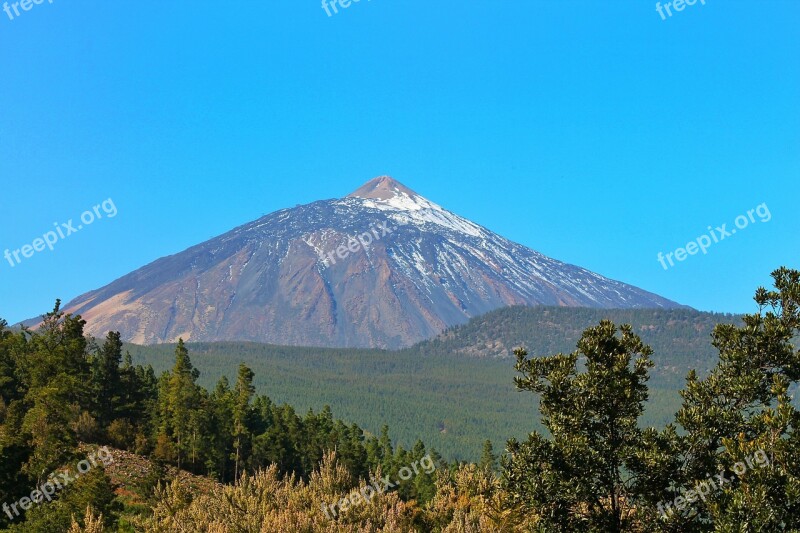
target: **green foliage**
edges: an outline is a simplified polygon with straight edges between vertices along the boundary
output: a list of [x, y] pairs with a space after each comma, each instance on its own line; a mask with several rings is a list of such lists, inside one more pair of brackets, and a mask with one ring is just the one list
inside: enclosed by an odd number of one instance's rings
[[[342, 418], [356, 423], [369, 435], [379, 435], [383, 424], [389, 423], [395, 443], [410, 448], [419, 437], [449, 460], [478, 461], [487, 434], [504, 440], [507, 436], [525, 436], [536, 421], [530, 414], [535, 401], [516, 392], [513, 382], [514, 368], [511, 359], [478, 359], [459, 356], [421, 357], [415, 353], [372, 350], [354, 350], [275, 346], [251, 343], [190, 343], [192, 362], [202, 372], [197, 383], [212, 390], [216, 389], [221, 375], [230, 383], [236, 382], [238, 364], [243, 363], [256, 373], [252, 383], [259, 394], [268, 394], [275, 402], [291, 404], [299, 413], [322, 411], [327, 404]], [[138, 364], [152, 365], [158, 372], [171, 369], [175, 345], [140, 346], [125, 345]], [[680, 405], [676, 387], [673, 391], [672, 412]]]
[[524, 375], [515, 379], [518, 389], [539, 393], [542, 421], [553, 437], [548, 439], [534, 432], [524, 444], [512, 439], [508, 444], [509, 455], [504, 461], [505, 481], [512, 497], [540, 517], [539, 526], [548, 531], [597, 531], [618, 532], [628, 529], [630, 516], [638, 495], [630, 474], [635, 468], [635, 456], [643, 445], [643, 434], [638, 425], [647, 397], [648, 370], [652, 365], [650, 349], [633, 333], [630, 324], [618, 328], [610, 321], [602, 321], [599, 326], [587, 329], [579, 342], [577, 352], [529, 360], [524, 350], [517, 350], [517, 369]]
[[113, 528], [116, 522], [116, 518], [122, 509], [121, 504], [116, 500], [113, 487], [107, 475], [99, 468], [94, 468], [65, 488], [54, 501], [37, 505], [31, 508], [25, 516], [25, 521], [21, 523], [15, 523], [8, 531], [15, 533], [51, 533], [69, 530], [73, 517], [80, 522], [83, 518], [87, 507], [91, 507], [96, 514], [102, 514], [104, 518], [104, 525], [108, 528]]
[[162, 460], [155, 458], [150, 463], [151, 468], [148, 470], [147, 474], [136, 482], [134, 488], [137, 494], [146, 502], [152, 505], [156, 503], [155, 498], [158, 487], [167, 485], [170, 481], [166, 465]]
[[[326, 455], [336, 449], [340, 464], [356, 484], [367, 479], [378, 469], [395, 476], [401, 468], [426, 456], [426, 447], [418, 441], [410, 453], [398, 448], [396, 454], [374, 435], [368, 435], [357, 425], [334, 420], [330, 408], [300, 417], [290, 405], [278, 405], [266, 396], [255, 395], [254, 373], [246, 364], [240, 364], [233, 389], [224, 377], [210, 393], [196, 382], [201, 374], [192, 363], [188, 349], [182, 340], [174, 347], [173, 367], [156, 379], [153, 367], [134, 366], [128, 353], [123, 359], [119, 333], [110, 333], [101, 347], [83, 335], [83, 319], [62, 313], [57, 301], [54, 310], [46, 315], [38, 331], [9, 332], [5, 322], [0, 322], [0, 475], [0, 501], [15, 502], [45, 481], [47, 474], [78, 459], [79, 443], [107, 443], [153, 457], [156, 469], [135, 487], [146, 502], [164, 475], [166, 464], [229, 482], [271, 466], [281, 475], [308, 480]], [[108, 527], [116, 523], [120, 511], [107, 477], [98, 468], [60, 492], [54, 501], [35, 506], [22, 516], [0, 515], [0, 528], [12, 524], [16, 531], [64, 531], [70, 528], [73, 514], [80, 523], [90, 503], [94, 515], [102, 514]], [[402, 482], [396, 492], [403, 498], [425, 501], [433, 496], [433, 478], [424, 476]], [[388, 432], [381, 438], [390, 443]]]
[[586, 329], [606, 319], [618, 324], [630, 324], [634, 332], [653, 349], [654, 366], [651, 370], [651, 377], [671, 387], [680, 387], [688, 369], [695, 369], [704, 376], [713, 366], [718, 355], [708, 340], [716, 324], [741, 324], [741, 316], [732, 314], [699, 312], [691, 309], [603, 309], [539, 306], [533, 307], [513, 306], [500, 309], [471, 319], [468, 323], [450, 328], [431, 340], [421, 342], [408, 350], [422, 355], [433, 354], [465, 355], [475, 357], [512, 357], [515, 348], [522, 348], [534, 356], [571, 352]]
[[122, 343], [119, 332], [109, 332], [105, 342], [96, 356], [92, 358], [92, 382], [97, 385], [94, 393], [96, 401], [95, 409], [99, 423], [103, 425], [109, 425], [116, 417], [116, 409], [121, 403], [120, 398], [121, 388], [120, 366], [122, 359]]
[[478, 466], [482, 468], [487, 469], [491, 471], [495, 470], [497, 466], [497, 457], [494, 453], [492, 442], [486, 439], [480, 461], [478, 462]]
[[164, 448], [158, 448], [162, 459], [174, 460], [179, 469], [187, 457], [191, 456], [192, 464], [196, 465], [197, 453], [197, 441], [202, 430], [201, 423], [203, 419], [201, 400], [202, 396], [201, 391], [196, 382], [200, 372], [192, 367], [188, 351], [181, 338], [175, 350], [175, 363], [170, 374], [163, 377], [161, 390], [164, 396], [159, 398], [159, 410], [158, 414], [159, 426], [157, 437], [162, 442], [169, 442], [168, 453], [163, 453]]
[[[237, 366], [243, 362], [255, 372], [254, 385], [257, 391], [303, 411], [330, 405], [339, 415], [360, 425], [366, 431], [377, 435], [385, 421], [391, 424], [397, 442], [409, 447], [420, 437], [450, 460], [478, 461], [486, 436], [523, 438], [532, 429], [542, 428], [533, 412], [534, 399], [519, 394], [513, 385], [514, 362], [511, 358], [487, 356], [508, 352], [518, 346], [526, 346], [530, 354], [542, 354], [573, 350], [583, 329], [607, 317], [619, 323], [630, 322], [643, 341], [656, 348], [650, 383], [650, 399], [642, 422], [661, 427], [671, 422], [682, 401], [679, 394], [686, 371], [695, 367], [704, 376], [713, 366], [717, 356], [709, 340], [716, 322], [738, 322], [740, 317], [687, 310], [608, 310], [543, 307], [511, 307], [488, 313], [407, 350], [395, 351], [293, 347], [237, 342], [189, 344], [194, 364], [201, 370], [200, 384], [212, 389], [220, 375], [235, 380]], [[170, 369], [175, 345], [126, 346], [138, 363], [149, 364], [159, 371]]]
[[576, 353], [528, 360], [524, 351], [518, 353], [518, 367], [525, 377], [516, 379], [519, 388], [540, 394], [542, 418], [552, 437], [533, 433], [526, 442], [509, 441], [509, 454], [504, 460], [505, 483], [512, 505], [524, 507], [531, 514], [535, 531], [667, 531], [672, 532], [797, 531], [800, 527], [800, 439], [795, 429], [800, 426], [800, 415], [787, 391], [798, 386], [800, 375], [800, 352], [796, 343], [800, 329], [800, 271], [782, 268], [774, 272], [775, 290], [758, 289], [755, 297], [760, 312], [744, 316], [741, 324], [720, 324], [713, 331], [713, 345], [719, 352], [719, 361], [704, 378], [690, 370], [682, 395], [683, 403], [672, 424], [660, 431], [653, 428], [640, 429], [651, 351], [625, 325], [620, 339], [610, 321], [585, 331]]
[[[393, 492], [336, 520], [362, 532], [378, 522], [405, 530], [592, 531], [794, 531], [800, 529], [800, 415], [791, 396], [800, 379], [800, 271], [781, 269], [774, 272], [775, 290], [757, 290], [758, 313], [740, 318], [684, 310], [662, 311], [568, 310], [551, 308], [502, 310], [450, 331], [437, 339], [400, 352], [279, 347], [242, 343], [131, 347], [124, 357], [119, 334], [110, 332], [101, 346], [83, 334], [83, 319], [62, 312], [58, 300], [37, 331], [12, 330], [0, 319], [0, 501], [15, 502], [41, 484], [49, 473], [76, 462], [84, 443], [107, 443], [151, 457], [156, 467], [133, 488], [153, 507], [155, 531], [181, 530], [182, 524], [208, 525], [215, 513], [203, 507], [212, 504], [251, 525], [253, 517], [232, 500], [205, 497], [200, 504], [175, 480], [164, 490], [168, 464], [238, 486], [225, 493], [244, 497], [282, 528], [324, 520], [310, 495], [335, 484], [335, 495], [349, 492], [377, 472], [399, 483]], [[52, 502], [36, 505], [14, 520], [0, 513], [0, 528], [26, 532], [77, 531], [94, 515], [104, 517], [86, 530], [131, 530], [142, 522], [130, 513], [123, 517], [110, 480], [99, 466], [59, 492]], [[509, 358], [479, 358], [523, 344], [536, 351], [577, 341], [577, 351], [537, 359], [518, 349], [514, 382]], [[502, 461], [503, 483], [493, 473], [497, 459], [489, 435], [512, 436]], [[572, 338], [583, 321], [600, 316], [629, 317], [629, 323], [618, 328], [608, 319]], [[449, 464], [439, 455], [439, 444], [454, 459], [482, 453], [479, 464]], [[701, 496], [691, 491], [717, 475], [727, 480]], [[678, 373], [691, 367], [679, 405], [674, 401]], [[334, 419], [329, 403], [341, 413], [365, 425]], [[385, 420], [395, 421], [401, 437], [393, 442]], [[431, 457], [438, 470], [434, 474], [416, 468]], [[699, 347], [715, 319], [711, 348]], [[542, 427], [529, 411], [539, 401]], [[162, 373], [158, 379], [153, 366], [133, 365], [133, 359], [153, 363]], [[182, 495], [180, 510], [164, 499]], [[513, 384], [534, 395], [515, 395]], [[715, 366], [709, 352], [714, 348], [720, 353]], [[277, 506], [274, 499], [277, 490], [286, 501]], [[646, 341], [665, 349], [653, 354]], [[222, 521], [214, 531], [231, 531]], [[264, 488], [252, 493], [253, 479]]]
[[235, 450], [234, 463], [234, 480], [239, 479], [239, 471], [243, 454], [248, 452], [250, 447], [249, 442], [251, 438], [251, 433], [248, 426], [252, 425], [250, 403], [255, 391], [252, 384], [254, 376], [253, 371], [243, 364], [240, 363], [236, 385], [232, 392], [233, 406], [233, 422], [232, 435], [234, 439], [233, 445]]
[[[701, 379], [691, 372], [682, 395], [685, 402], [675, 418], [683, 431], [680, 438], [672, 438], [681, 448], [682, 467], [678, 469], [667, 491], [667, 499], [671, 501], [676, 493], [675, 487], [692, 487], [710, 476], [721, 472], [730, 481], [711, 491], [708, 497], [693, 503], [683, 512], [668, 513], [670, 530], [707, 531], [712, 523], [716, 531], [735, 531], [744, 523], [752, 531], [786, 531], [800, 529], [800, 450], [799, 441], [800, 413], [792, 403], [788, 391], [790, 387], [796, 388], [800, 379], [800, 351], [794, 341], [800, 332], [800, 271], [782, 268], [773, 272], [775, 290], [757, 289], [755, 297], [760, 312], [744, 316], [744, 326], [721, 324], [714, 331], [713, 344], [719, 351], [719, 362], [707, 378]], [[767, 463], [753, 465], [753, 458], [763, 455]]]

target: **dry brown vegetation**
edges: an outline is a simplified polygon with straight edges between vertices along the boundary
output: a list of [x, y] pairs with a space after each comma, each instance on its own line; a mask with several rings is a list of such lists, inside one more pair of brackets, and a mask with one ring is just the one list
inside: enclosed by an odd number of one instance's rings
[[[453, 472], [438, 472], [437, 495], [426, 506], [420, 506], [415, 501], [403, 502], [394, 491], [376, 495], [368, 502], [350, 508], [331, 519], [321, 510], [324, 503], [331, 504], [365, 486], [364, 482], [356, 484], [346, 469], [336, 462], [335, 453], [326, 455], [318, 470], [305, 482], [292, 476], [282, 478], [275, 466], [241, 478], [235, 485], [205, 483], [195, 476], [181, 475], [157, 489], [152, 516], [136, 519], [136, 529], [151, 533], [229, 533], [238, 532], [269, 533], [342, 532], [353, 533], [435, 531], [446, 533], [510, 532], [525, 531], [522, 517], [507, 508], [505, 496], [495, 475], [473, 464], [463, 465]], [[144, 476], [151, 466], [148, 460], [130, 453], [114, 450], [115, 463], [108, 471], [123, 492], [134, 476]], [[103, 533], [102, 520], [91, 509], [87, 509], [83, 530], [75, 520], [69, 533]]]

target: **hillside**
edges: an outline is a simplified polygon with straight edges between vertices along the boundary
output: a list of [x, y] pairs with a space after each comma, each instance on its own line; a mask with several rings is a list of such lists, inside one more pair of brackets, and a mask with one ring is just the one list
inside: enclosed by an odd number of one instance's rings
[[[708, 370], [718, 355], [710, 343], [710, 334], [715, 323], [736, 320], [735, 316], [710, 314], [687, 310], [656, 311], [646, 310], [601, 310], [558, 308], [514, 308], [494, 311], [448, 331], [439, 338], [401, 351], [291, 347], [249, 343], [190, 343], [194, 365], [201, 371], [199, 382], [210, 388], [221, 374], [233, 380], [238, 364], [242, 361], [255, 371], [257, 392], [296, 406], [298, 412], [330, 405], [338, 415], [375, 433], [387, 422], [402, 445], [409, 446], [419, 437], [436, 448], [448, 459], [478, 459], [483, 441], [489, 437], [500, 450], [509, 436], [521, 437], [537, 427], [534, 397], [519, 393], [514, 386], [514, 358], [487, 356], [503, 355], [502, 350], [522, 344], [538, 355], [572, 351], [582, 329], [604, 317], [633, 324], [644, 340], [655, 348], [647, 423], [665, 425], [679, 404], [678, 392], [689, 369]], [[152, 364], [158, 373], [172, 366], [174, 345], [141, 346], [126, 345], [136, 362]], [[494, 353], [486, 345], [498, 347]]]
[[[277, 402], [291, 404], [299, 414], [311, 409], [318, 413], [326, 404], [345, 421], [356, 423], [376, 436], [384, 423], [389, 424], [394, 438], [408, 450], [418, 438], [434, 447], [447, 459], [478, 460], [484, 440], [489, 438], [501, 449], [508, 435], [523, 436], [535, 426], [535, 398], [516, 392], [512, 381], [515, 374], [511, 360], [483, 360], [449, 356], [426, 358], [408, 352], [287, 347], [250, 343], [191, 343], [192, 362], [201, 373], [197, 383], [212, 389], [220, 375], [225, 375], [234, 382], [239, 363], [243, 362], [255, 372], [254, 384], [258, 393], [267, 395]], [[175, 345], [136, 346], [125, 345], [136, 363], [153, 365], [157, 374], [172, 367]]]
[[[150, 502], [153, 490], [160, 483], [166, 483], [176, 478], [189, 491], [196, 494], [211, 492], [214, 488], [221, 487], [220, 483], [208, 477], [194, 474], [170, 465], [159, 465], [150, 458], [142, 455], [109, 446], [105, 446], [105, 450], [109, 458], [108, 463], [104, 465], [104, 470], [114, 488], [115, 494], [129, 511], [146, 511]], [[79, 448], [83, 454], [96, 452], [99, 447], [83, 444]]]
[[606, 318], [618, 324], [630, 323], [634, 329], [655, 351], [656, 370], [676, 372], [682, 377], [688, 367], [706, 371], [716, 359], [717, 352], [710, 342], [710, 334], [717, 323], [740, 323], [740, 315], [701, 312], [690, 309], [610, 309], [570, 308], [546, 306], [513, 306], [493, 311], [472, 319], [466, 324], [452, 327], [433, 338], [413, 346], [409, 351], [423, 355], [460, 355], [472, 357], [513, 357], [513, 349], [523, 347], [532, 355], [546, 355], [572, 351], [583, 330]]

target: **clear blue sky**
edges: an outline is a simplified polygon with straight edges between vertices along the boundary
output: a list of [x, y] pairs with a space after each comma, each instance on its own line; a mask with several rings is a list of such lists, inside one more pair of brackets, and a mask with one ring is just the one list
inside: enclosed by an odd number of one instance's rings
[[[11, 20], [0, 10], [0, 175], [2, 179], [0, 251], [18, 248], [110, 197], [119, 211], [114, 219], [104, 218], [14, 266], [0, 257], [0, 315], [12, 323], [47, 311], [57, 296], [67, 301], [165, 255], [172, 254], [274, 210], [346, 194], [376, 175], [388, 174], [437, 203], [533, 249], [704, 310], [753, 311], [752, 294], [780, 264], [797, 268], [800, 245], [800, 1], [706, 0], [662, 20], [651, 0], [539, 1], [363, 0], [329, 18], [317, 0], [214, 2], [103, 2], [47, 0]], [[655, 258], [722, 224], [766, 201], [772, 216], [665, 271]]]

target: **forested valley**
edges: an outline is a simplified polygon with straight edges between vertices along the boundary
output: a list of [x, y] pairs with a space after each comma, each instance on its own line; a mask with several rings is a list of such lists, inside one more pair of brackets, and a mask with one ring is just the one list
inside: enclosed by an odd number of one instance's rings
[[[172, 369], [157, 374], [151, 365], [134, 364], [116, 331], [99, 341], [85, 335], [83, 318], [62, 312], [59, 301], [36, 330], [0, 325], [0, 529], [14, 532], [231, 531], [790, 531], [800, 527], [800, 444], [796, 430], [800, 417], [790, 393], [800, 379], [800, 272], [783, 268], [773, 272], [774, 288], [755, 291], [759, 312], [714, 327], [712, 344], [720, 357], [707, 372], [688, 371], [679, 407], [665, 427], [647, 426], [642, 418], [650, 397], [648, 383], [655, 355], [630, 325], [603, 320], [583, 330], [574, 352], [535, 357], [517, 348], [515, 387], [533, 394], [542, 426], [523, 438], [508, 435], [498, 444], [487, 437], [478, 462], [452, 461], [421, 440], [400, 445], [385, 424], [377, 435], [336, 417], [329, 408], [301, 413], [256, 391], [254, 370], [240, 363], [234, 380], [221, 375], [212, 388], [198, 385], [200, 375], [183, 340], [174, 347]], [[138, 475], [125, 478], [135, 464]]]

